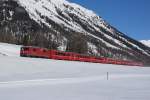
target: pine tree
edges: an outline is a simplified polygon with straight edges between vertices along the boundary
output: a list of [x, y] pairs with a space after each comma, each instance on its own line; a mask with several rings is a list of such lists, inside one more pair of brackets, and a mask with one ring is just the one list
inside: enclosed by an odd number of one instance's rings
[[30, 36], [29, 35], [25, 35], [23, 39], [23, 45], [25, 46], [29, 45]]
[[88, 49], [87, 45], [86, 38], [85, 36], [78, 33], [74, 33], [71, 37], [68, 43], [67, 47], [67, 51], [72, 52], [80, 53], [85, 54], [86, 54]]

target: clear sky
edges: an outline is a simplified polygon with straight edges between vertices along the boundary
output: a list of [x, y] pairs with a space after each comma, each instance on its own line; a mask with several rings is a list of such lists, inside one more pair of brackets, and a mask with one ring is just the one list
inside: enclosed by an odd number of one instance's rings
[[89, 9], [94, 11], [95, 12], [109, 23], [116, 28], [122, 32], [135, 39], [140, 40], [150, 40], [150, 0], [67, 0], [69, 1], [77, 3]]

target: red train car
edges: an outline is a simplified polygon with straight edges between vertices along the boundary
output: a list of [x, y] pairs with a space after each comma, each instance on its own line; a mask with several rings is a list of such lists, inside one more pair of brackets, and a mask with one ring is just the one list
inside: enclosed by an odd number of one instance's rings
[[25, 47], [21, 47], [20, 56], [25, 57], [31, 57], [44, 58], [49, 58], [50, 54], [50, 51], [48, 49], [36, 47], [24, 46]]
[[34, 47], [30, 46], [23, 46], [25, 47], [21, 47], [20, 56], [25, 57], [31, 57], [46, 58], [51, 59], [62, 60], [75, 61], [88, 62], [97, 63], [112, 64], [124, 65], [137, 66], [143, 66], [143, 63], [137, 62], [128, 61], [122, 60], [116, 60], [111, 58], [99, 57], [89, 56], [75, 53], [69, 52], [63, 52], [55, 50], [49, 50], [45, 48]]

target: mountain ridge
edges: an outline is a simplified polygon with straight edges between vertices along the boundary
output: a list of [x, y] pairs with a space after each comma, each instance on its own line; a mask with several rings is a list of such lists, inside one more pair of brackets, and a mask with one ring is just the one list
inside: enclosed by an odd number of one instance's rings
[[150, 47], [150, 40], [140, 40], [141, 43], [145, 44], [145, 45]]

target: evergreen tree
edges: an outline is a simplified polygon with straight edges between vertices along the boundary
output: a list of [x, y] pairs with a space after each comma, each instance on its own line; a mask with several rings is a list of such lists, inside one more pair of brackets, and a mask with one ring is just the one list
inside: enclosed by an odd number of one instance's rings
[[72, 52], [80, 53], [85, 54], [86, 54], [88, 49], [87, 50], [88, 47], [87, 46], [86, 37], [85, 36], [78, 33], [74, 33], [71, 37], [68, 43], [67, 47], [67, 51]]
[[25, 46], [29, 45], [30, 36], [29, 35], [25, 35], [23, 39], [23, 45]]

